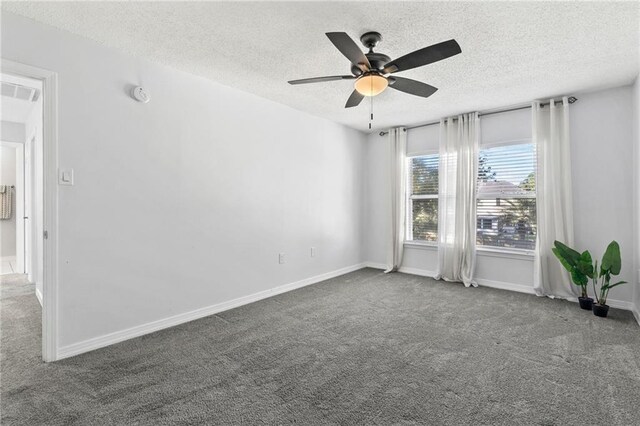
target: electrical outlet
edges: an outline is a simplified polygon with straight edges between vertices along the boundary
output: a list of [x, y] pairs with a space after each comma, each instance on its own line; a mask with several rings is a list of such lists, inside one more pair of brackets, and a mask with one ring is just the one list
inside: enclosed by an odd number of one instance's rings
[[316, 255], [316, 249], [315, 247], [311, 247], [310, 251], [310, 255], [311, 257], [315, 257]]
[[284, 264], [285, 262], [285, 255], [284, 253], [280, 253], [279, 256], [279, 264]]

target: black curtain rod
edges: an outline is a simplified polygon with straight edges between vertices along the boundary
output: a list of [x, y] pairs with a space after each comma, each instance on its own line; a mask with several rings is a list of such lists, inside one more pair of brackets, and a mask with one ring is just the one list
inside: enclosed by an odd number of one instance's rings
[[[526, 105], [528, 106], [514, 107], [501, 110], [493, 111], [483, 113], [479, 113], [479, 117], [508, 112], [531, 108], [531, 105]], [[428, 126], [435, 125], [440, 123], [439, 119], [438, 121], [428, 123], [409, 127], [404, 128], [404, 131]], [[578, 99], [572, 96], [568, 98], [569, 105], [575, 103]], [[388, 131], [381, 131], [378, 136], [383, 136], [389, 133]], [[545, 103], [542, 103], [541, 106], [549, 105], [549, 102]]]

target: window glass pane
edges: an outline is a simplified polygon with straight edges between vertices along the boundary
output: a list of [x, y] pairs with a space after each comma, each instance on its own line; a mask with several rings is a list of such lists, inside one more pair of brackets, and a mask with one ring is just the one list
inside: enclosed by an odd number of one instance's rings
[[519, 144], [515, 145], [483, 149], [479, 153], [478, 182], [478, 197], [481, 198], [486, 195], [502, 194], [506, 196], [513, 195], [535, 195], [536, 152], [534, 144]]
[[438, 198], [433, 198], [429, 199], [412, 200], [411, 203], [413, 222], [412, 226], [413, 240], [432, 241], [437, 241]]
[[535, 249], [536, 231], [536, 198], [504, 198], [502, 199], [478, 199], [477, 206], [477, 244], [488, 246], [514, 248], [531, 250]]
[[536, 229], [536, 153], [534, 144], [517, 144], [483, 149], [479, 151], [477, 205], [477, 244], [496, 247], [514, 248], [531, 250], [535, 249]]
[[427, 156], [414, 157], [410, 158], [411, 181], [410, 184], [410, 194], [415, 195], [438, 195], [438, 155], [425, 155]]

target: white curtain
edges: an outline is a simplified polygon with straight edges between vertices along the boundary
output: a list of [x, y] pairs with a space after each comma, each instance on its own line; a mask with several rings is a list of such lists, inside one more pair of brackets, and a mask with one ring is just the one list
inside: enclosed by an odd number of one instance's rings
[[477, 158], [479, 134], [479, 122], [478, 113], [471, 113], [441, 120], [439, 172], [438, 223], [438, 270], [435, 278], [450, 281], [461, 281], [466, 286], [478, 286], [473, 279], [475, 266], [476, 212], [476, 190]]
[[564, 298], [576, 298], [576, 293], [568, 274], [563, 268], [552, 252], [554, 240], [558, 240], [572, 247], [574, 243], [573, 224], [572, 193], [569, 122], [569, 100], [565, 97], [557, 106], [552, 99], [544, 108], [539, 101], [532, 104], [532, 136], [537, 149], [537, 245], [534, 264], [534, 288], [537, 295]]
[[390, 164], [389, 164], [390, 202], [389, 217], [390, 229], [387, 242], [387, 268], [384, 272], [390, 272], [397, 271], [401, 266], [403, 254], [403, 247], [405, 235], [405, 202], [406, 180], [405, 172], [406, 164], [406, 130], [403, 128], [394, 128], [389, 130], [389, 140], [388, 138]]

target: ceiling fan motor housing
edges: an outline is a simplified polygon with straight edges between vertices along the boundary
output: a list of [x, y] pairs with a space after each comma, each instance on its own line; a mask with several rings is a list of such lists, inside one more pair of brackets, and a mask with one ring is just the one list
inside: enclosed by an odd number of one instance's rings
[[398, 91], [425, 98], [429, 97], [436, 92], [437, 88], [419, 81], [401, 77], [396, 77], [395, 73], [431, 64], [461, 53], [462, 51], [456, 40], [452, 39], [419, 49], [391, 61], [388, 55], [372, 51], [382, 39], [380, 33], [374, 32], [367, 32], [360, 37], [360, 41], [369, 50], [366, 54], [346, 32], [327, 32], [325, 34], [333, 44], [351, 63], [351, 74], [328, 76], [294, 80], [287, 82], [292, 85], [344, 80], [354, 80], [354, 90], [345, 104], [345, 108], [351, 108], [359, 105], [365, 96], [375, 96], [390, 87]]
[[[369, 52], [365, 54], [373, 70], [381, 70], [384, 66], [386, 64], [391, 61], [390, 57], [381, 53], [373, 52], [373, 50], [382, 39], [381, 33], [375, 32], [368, 32], [363, 34], [360, 38], [361, 41], [364, 46], [369, 49]], [[357, 76], [362, 75], [362, 71], [357, 65], [351, 65], [351, 73]]]
[[[382, 70], [385, 64], [391, 61], [390, 57], [384, 54], [375, 52], [371, 52], [365, 54], [370, 63], [373, 70]], [[352, 64], [351, 69], [352, 74], [358, 76], [362, 74], [362, 71], [356, 66]]]

